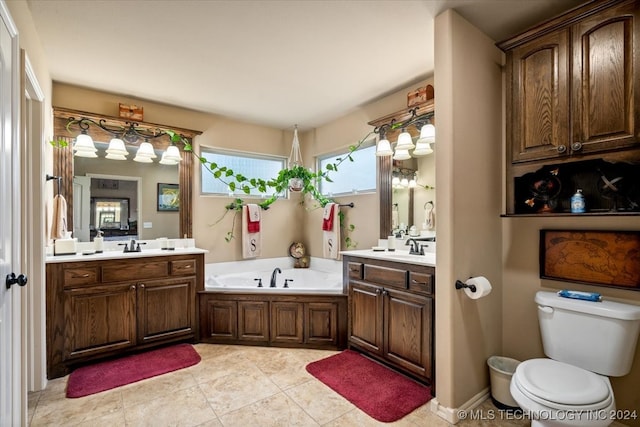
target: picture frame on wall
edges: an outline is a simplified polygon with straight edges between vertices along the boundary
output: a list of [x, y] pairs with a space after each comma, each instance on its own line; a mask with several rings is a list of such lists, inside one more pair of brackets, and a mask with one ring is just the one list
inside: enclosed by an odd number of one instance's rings
[[157, 196], [157, 211], [179, 211], [179, 204], [180, 200], [179, 195], [179, 184], [158, 183]]
[[576, 230], [540, 230], [540, 278], [593, 285], [622, 288], [636, 291], [640, 290], [640, 231]]

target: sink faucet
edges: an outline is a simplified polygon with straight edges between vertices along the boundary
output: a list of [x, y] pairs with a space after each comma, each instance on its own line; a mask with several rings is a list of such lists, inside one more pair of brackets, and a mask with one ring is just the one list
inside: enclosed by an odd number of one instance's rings
[[410, 249], [409, 253], [411, 254], [418, 255], [424, 255], [424, 248], [419, 245], [416, 239], [411, 238], [407, 240], [407, 244], [410, 244]]
[[276, 267], [273, 271], [271, 276], [270, 285], [271, 288], [275, 288], [276, 286], [276, 279], [277, 273], [282, 273], [280, 268]]

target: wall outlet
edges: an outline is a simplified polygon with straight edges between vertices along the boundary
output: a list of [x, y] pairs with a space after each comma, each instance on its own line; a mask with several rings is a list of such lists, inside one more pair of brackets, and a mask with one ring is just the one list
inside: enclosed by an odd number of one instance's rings
[[143, 228], [146, 229], [151, 229], [152, 227], [152, 222], [143, 222]]

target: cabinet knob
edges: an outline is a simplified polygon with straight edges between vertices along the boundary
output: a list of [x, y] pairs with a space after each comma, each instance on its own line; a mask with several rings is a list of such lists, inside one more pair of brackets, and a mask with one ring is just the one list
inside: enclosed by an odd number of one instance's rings
[[385, 289], [382, 293], [383, 296], [388, 296], [389, 294], [390, 293], [386, 290]]
[[566, 152], [567, 148], [565, 145], [558, 145], [557, 148], [558, 153], [562, 153]]
[[145, 287], [145, 285], [144, 284], [140, 284], [140, 286], [143, 290]]
[[582, 149], [583, 145], [581, 142], [575, 142], [571, 144], [571, 147], [572, 151], [580, 151]]
[[131, 289], [132, 291], [136, 289], [136, 286], [135, 285], [131, 285], [130, 287], [130, 291]]
[[382, 290], [380, 289], [376, 289], [375, 292], [378, 296], [379, 295], [382, 293]]

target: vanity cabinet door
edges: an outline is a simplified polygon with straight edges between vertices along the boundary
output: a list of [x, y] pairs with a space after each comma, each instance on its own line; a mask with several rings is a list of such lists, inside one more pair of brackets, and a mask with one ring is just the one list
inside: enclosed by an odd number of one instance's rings
[[305, 304], [305, 342], [309, 344], [321, 344], [338, 345], [338, 303], [333, 303], [317, 302], [315, 303], [309, 303]]
[[116, 351], [131, 347], [136, 344], [136, 285], [128, 283], [118, 284], [87, 286], [65, 289], [63, 294], [64, 316], [67, 322], [64, 329], [63, 360], [72, 360]]
[[138, 322], [139, 344], [156, 341], [183, 338], [187, 336], [194, 336], [195, 314], [195, 277], [186, 277], [182, 278], [144, 281], [137, 284], [138, 308]]
[[431, 330], [433, 307], [433, 298], [392, 290], [385, 289], [382, 294], [384, 298], [384, 332], [383, 355], [386, 359], [411, 372], [425, 378], [431, 379], [431, 351], [433, 347]]
[[381, 287], [352, 281], [349, 285], [349, 305], [350, 309], [349, 320], [349, 342], [373, 354], [382, 354], [383, 329], [382, 294], [383, 290]]

